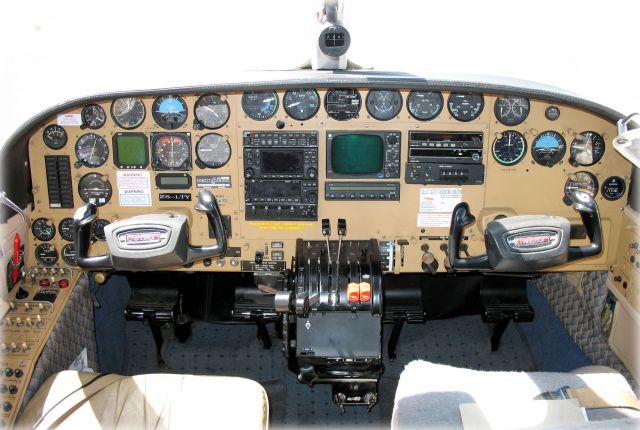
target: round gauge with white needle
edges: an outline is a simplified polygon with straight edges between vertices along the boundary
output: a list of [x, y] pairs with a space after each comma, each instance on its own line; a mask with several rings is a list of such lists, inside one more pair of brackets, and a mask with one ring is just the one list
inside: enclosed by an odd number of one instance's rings
[[152, 142], [153, 166], [154, 170], [189, 170], [191, 166], [191, 150], [189, 133], [159, 133], [157, 134], [152, 134]]
[[564, 187], [565, 198], [564, 201], [567, 205], [571, 204], [570, 194], [576, 191], [581, 191], [586, 193], [593, 197], [597, 196], [599, 185], [597, 178], [592, 173], [585, 171], [580, 171], [571, 174], [567, 180]]
[[230, 109], [227, 101], [217, 94], [205, 94], [196, 101], [194, 111], [197, 122], [204, 127], [208, 129], [217, 129], [223, 126], [228, 121], [230, 114]]
[[67, 134], [64, 128], [56, 124], [53, 124], [46, 127], [43, 133], [43, 140], [46, 146], [52, 149], [56, 150], [60, 149], [66, 145], [68, 138]]
[[484, 106], [484, 98], [482, 94], [474, 93], [456, 93], [454, 92], [449, 95], [447, 107], [452, 117], [462, 122], [468, 122], [474, 120], [482, 113]]
[[211, 133], [204, 135], [196, 145], [196, 150], [197, 160], [202, 166], [212, 168], [219, 168], [225, 165], [229, 160], [231, 156], [231, 146], [225, 137], [215, 133]]
[[320, 99], [317, 91], [313, 90], [298, 89], [296, 90], [288, 90], [285, 94], [283, 100], [284, 108], [288, 116], [301, 122], [314, 116], [318, 112], [320, 105]]
[[508, 130], [501, 133], [494, 141], [492, 151], [494, 159], [500, 164], [506, 166], [513, 166], [522, 160], [526, 153], [527, 149], [527, 142], [523, 135], [513, 130]]
[[115, 123], [122, 128], [127, 129], [133, 129], [141, 125], [145, 118], [146, 112], [144, 104], [140, 99], [133, 97], [115, 99], [111, 106], [111, 115]]
[[81, 113], [81, 117], [82, 123], [81, 128], [97, 129], [101, 127], [105, 124], [106, 120], [106, 115], [104, 109], [100, 105], [94, 104], [89, 104], [82, 109]]
[[259, 121], [267, 120], [273, 117], [276, 113], [278, 109], [279, 101], [277, 94], [273, 91], [253, 91], [249, 92], [245, 92], [242, 97], [241, 104], [245, 114], [250, 118]]
[[402, 108], [402, 97], [399, 91], [395, 90], [372, 90], [367, 94], [366, 101], [367, 110], [372, 117], [379, 120], [386, 121], [391, 119], [398, 115], [398, 114]]

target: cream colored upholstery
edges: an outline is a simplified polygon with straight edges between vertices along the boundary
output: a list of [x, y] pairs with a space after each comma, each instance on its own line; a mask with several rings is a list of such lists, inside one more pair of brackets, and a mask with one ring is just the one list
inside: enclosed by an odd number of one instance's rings
[[[164, 374], [150, 374], [123, 378], [108, 385], [93, 395], [71, 408], [58, 422], [59, 428], [94, 429], [165, 429], [220, 428], [264, 429], [268, 427], [268, 400], [264, 388], [254, 381], [237, 377], [206, 376]], [[52, 376], [40, 388], [18, 419], [15, 428], [32, 428], [49, 409], [95, 378], [98, 374], [70, 371], [64, 371]]]

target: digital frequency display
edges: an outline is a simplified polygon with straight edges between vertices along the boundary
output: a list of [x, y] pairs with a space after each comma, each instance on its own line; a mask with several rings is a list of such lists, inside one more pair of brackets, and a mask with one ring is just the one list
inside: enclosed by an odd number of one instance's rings
[[301, 150], [296, 150], [280, 151], [262, 150], [260, 154], [261, 160], [261, 169], [263, 174], [274, 175], [302, 175], [304, 172], [304, 152]]
[[252, 184], [252, 189], [254, 197], [287, 198], [300, 198], [301, 194], [301, 183], [296, 181], [257, 181]]
[[142, 134], [120, 134], [115, 136], [115, 148], [116, 164], [121, 168], [141, 168], [146, 166], [148, 162], [147, 153], [147, 142], [146, 137]]
[[333, 137], [331, 148], [331, 167], [333, 172], [337, 174], [355, 175], [360, 174], [374, 174], [382, 171], [384, 160], [384, 151], [383, 138], [377, 135], [359, 134], [346, 134]]

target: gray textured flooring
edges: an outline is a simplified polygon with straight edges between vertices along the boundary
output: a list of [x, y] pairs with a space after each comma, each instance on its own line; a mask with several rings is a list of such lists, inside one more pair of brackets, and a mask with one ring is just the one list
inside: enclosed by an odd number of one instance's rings
[[411, 360], [420, 359], [483, 370], [536, 370], [526, 342], [516, 324], [510, 324], [505, 334], [499, 351], [491, 353], [489, 346], [489, 329], [477, 315], [440, 321], [430, 321], [423, 325], [409, 325], [404, 328], [398, 348], [398, 358], [390, 362], [386, 355], [386, 343], [392, 327], [384, 325], [384, 358], [385, 371], [379, 387], [380, 393], [379, 403], [368, 413], [365, 408], [351, 407], [343, 415], [331, 399], [331, 386], [321, 385], [310, 388], [297, 382], [294, 374], [288, 371], [279, 340], [271, 326], [273, 346], [270, 350], [263, 349], [256, 336], [256, 326], [244, 325], [222, 325], [203, 322], [194, 323], [192, 336], [183, 345], [173, 338], [172, 330], [164, 330], [165, 340], [163, 351], [166, 366], [159, 368], [156, 362], [154, 342], [149, 327], [140, 322], [127, 322], [127, 374], [162, 372], [242, 376], [259, 381], [266, 389], [270, 400], [272, 428], [294, 427], [369, 428], [389, 428], [390, 419], [397, 380], [404, 366]]

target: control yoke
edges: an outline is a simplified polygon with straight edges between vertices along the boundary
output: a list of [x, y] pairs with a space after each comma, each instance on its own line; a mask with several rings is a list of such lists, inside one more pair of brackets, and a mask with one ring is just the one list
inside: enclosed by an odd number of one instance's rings
[[90, 201], [78, 209], [74, 215], [74, 243], [76, 251], [76, 262], [80, 268], [92, 270], [153, 270], [189, 264], [197, 260], [222, 256], [227, 251], [227, 235], [216, 199], [209, 191], [204, 190], [199, 193], [195, 210], [206, 213], [209, 225], [215, 236], [216, 244], [209, 246], [193, 246], [189, 244], [187, 216], [178, 214], [148, 214], [133, 217], [105, 226], [105, 235], [109, 251], [107, 255], [89, 256], [89, 248], [91, 241], [91, 225], [97, 216], [97, 206]]
[[485, 234], [486, 255], [464, 258], [459, 258], [463, 229], [473, 223], [477, 219], [471, 214], [467, 202], [459, 203], [453, 210], [449, 236], [449, 265], [456, 270], [492, 270], [510, 272], [530, 272], [557, 266], [579, 259], [595, 256], [602, 252], [602, 231], [599, 212], [597, 204], [592, 196], [582, 191], [574, 191], [570, 196], [573, 208], [580, 213], [590, 244], [583, 246], [569, 246], [571, 224], [563, 217], [530, 215], [508, 217], [494, 220], [488, 223]]

